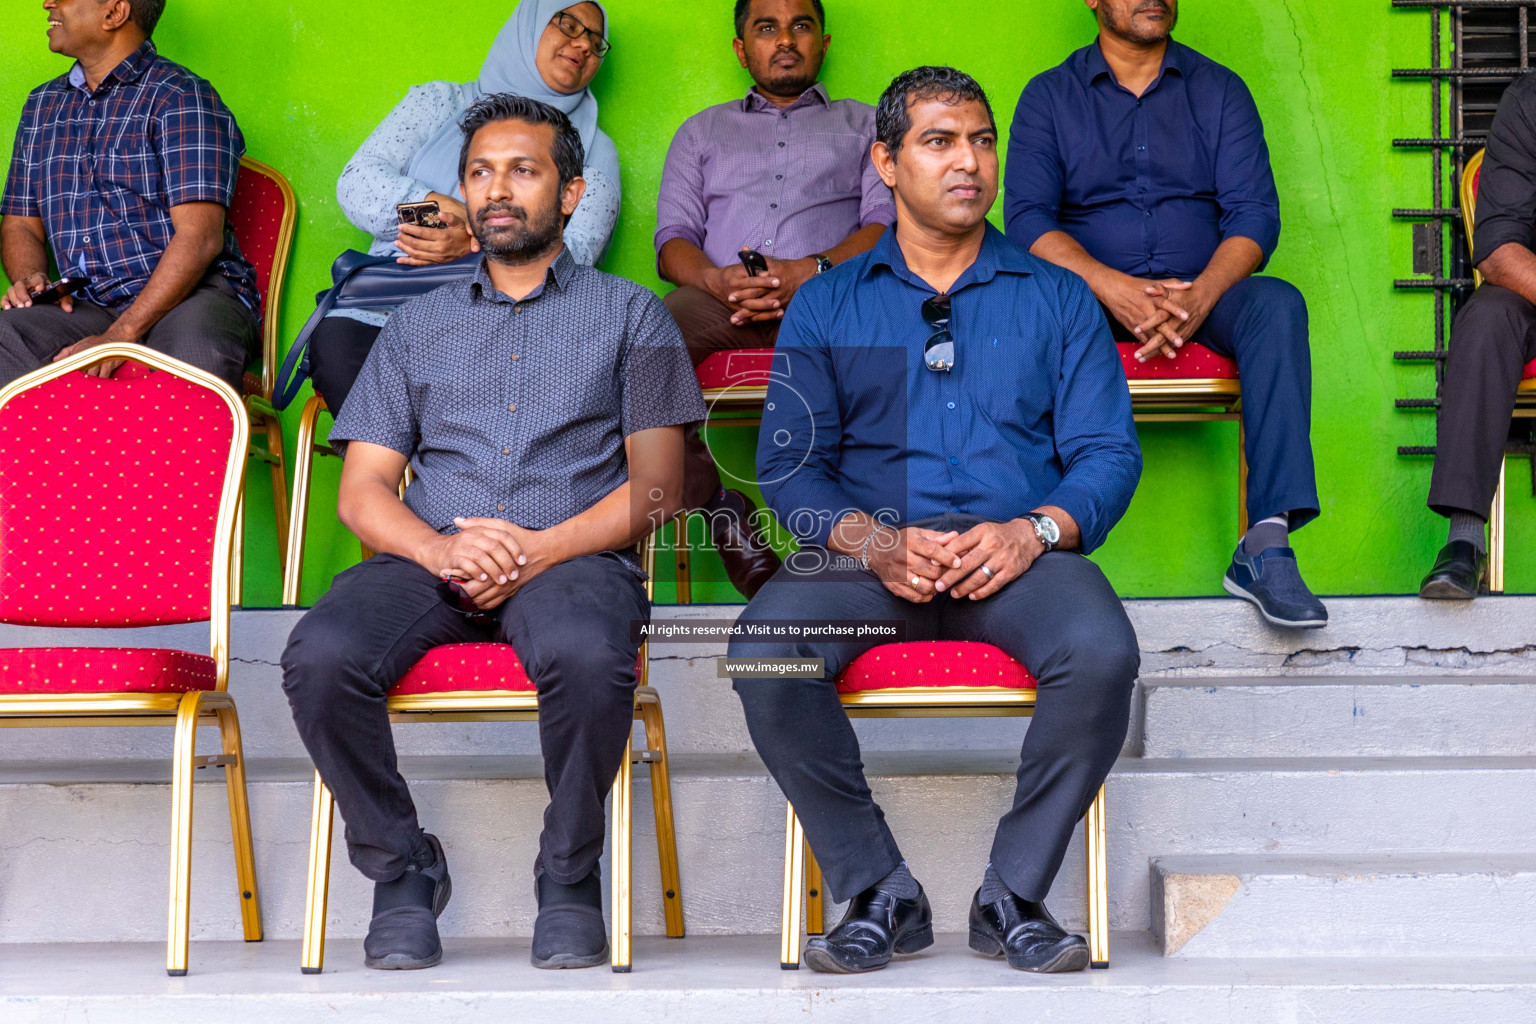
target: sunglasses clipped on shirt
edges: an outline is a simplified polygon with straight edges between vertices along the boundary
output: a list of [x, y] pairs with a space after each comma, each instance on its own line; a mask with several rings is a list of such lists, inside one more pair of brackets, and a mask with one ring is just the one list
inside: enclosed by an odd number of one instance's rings
[[587, 27], [580, 20], [562, 10], [553, 17], [552, 22], [564, 35], [574, 40], [579, 39], [586, 34], [592, 52], [599, 58], [604, 58], [611, 48], [611, 44], [599, 33]]
[[956, 361], [955, 340], [950, 328], [951, 316], [951, 297], [947, 294], [940, 294], [924, 301], [922, 307], [923, 318], [929, 326], [938, 329], [926, 341], [923, 351], [924, 362], [931, 371], [949, 373], [954, 368]]

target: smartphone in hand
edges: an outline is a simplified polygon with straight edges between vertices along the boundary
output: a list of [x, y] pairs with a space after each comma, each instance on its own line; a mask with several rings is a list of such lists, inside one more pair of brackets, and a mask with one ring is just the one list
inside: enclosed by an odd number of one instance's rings
[[89, 277], [71, 277], [62, 279], [53, 283], [41, 291], [31, 296], [33, 303], [39, 305], [46, 304], [51, 305], [59, 303], [64, 297], [77, 294], [89, 285]]
[[448, 227], [441, 219], [440, 205], [434, 201], [424, 201], [424, 202], [397, 204], [396, 208], [399, 224], [412, 224], [423, 227], [442, 229]]
[[769, 268], [765, 257], [755, 249], [745, 248], [739, 252], [739, 258], [750, 276], [754, 277], [767, 274]]

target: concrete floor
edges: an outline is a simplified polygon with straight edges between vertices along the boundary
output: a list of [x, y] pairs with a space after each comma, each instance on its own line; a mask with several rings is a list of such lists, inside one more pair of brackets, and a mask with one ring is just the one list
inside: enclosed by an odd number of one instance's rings
[[543, 973], [528, 966], [528, 940], [449, 940], [443, 965], [424, 972], [374, 972], [361, 968], [360, 941], [332, 941], [326, 974], [302, 976], [297, 942], [193, 944], [190, 976], [174, 980], [163, 975], [163, 946], [147, 944], [87, 945], [7, 945], [0, 954], [0, 1019], [7, 1024], [142, 1022], [189, 1024], [326, 1020], [379, 1024], [416, 1020], [443, 1024], [496, 1019], [528, 1024], [576, 1021], [829, 1022], [854, 1024], [959, 1021], [971, 1024], [1092, 1020], [1097, 1024], [1266, 1024], [1279, 1021], [1506, 1024], [1536, 1020], [1536, 958], [1181, 961], [1162, 958], [1144, 933], [1114, 935], [1112, 969], [1046, 977], [1025, 975], [969, 952], [961, 935], [942, 935], [934, 948], [875, 974], [847, 978], [778, 970], [775, 938], [638, 939], [633, 974], [618, 976], [605, 969]]

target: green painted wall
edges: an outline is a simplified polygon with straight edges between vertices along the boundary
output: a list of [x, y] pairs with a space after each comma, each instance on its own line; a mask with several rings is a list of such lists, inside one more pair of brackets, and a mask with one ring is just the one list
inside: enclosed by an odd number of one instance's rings
[[[1430, 369], [1393, 363], [1393, 349], [1430, 347], [1429, 296], [1394, 292], [1390, 281], [1410, 274], [1410, 228], [1389, 218], [1391, 207], [1431, 205], [1426, 154], [1391, 149], [1390, 137], [1427, 135], [1428, 85], [1391, 81], [1391, 67], [1421, 65], [1427, 57], [1427, 15], [1392, 11], [1385, 0], [1185, 0], [1178, 37], [1244, 76], [1265, 119], [1283, 203], [1284, 235], [1269, 271], [1299, 285], [1311, 305], [1315, 383], [1314, 432], [1324, 516], [1296, 538], [1304, 568], [1318, 591], [1334, 594], [1412, 592], [1442, 539], [1443, 522], [1423, 508], [1430, 464], [1397, 457], [1396, 445], [1433, 443], [1430, 417], [1394, 411], [1393, 398], [1429, 393]], [[511, 3], [460, 4], [441, 0], [376, 0], [368, 5], [211, 0], [172, 0], [156, 38], [162, 52], [210, 79], [239, 118], [252, 155], [281, 167], [301, 197], [301, 218], [283, 325], [286, 339], [297, 333], [336, 253], [366, 240], [346, 223], [334, 199], [334, 180], [357, 144], [413, 82], [472, 78]], [[594, 86], [624, 162], [625, 209], [607, 269], [658, 288], [651, 247], [655, 193], [667, 144], [678, 124], [700, 107], [740, 96], [750, 84], [730, 53], [730, 0], [610, 0], [615, 48]], [[873, 102], [894, 74], [920, 63], [951, 63], [973, 73], [989, 91], [1005, 127], [1024, 82], [1094, 37], [1094, 22], [1077, 0], [981, 0], [959, 7], [948, 0], [827, 0], [834, 45], [824, 76], [834, 94]], [[1148, 470], [1130, 513], [1097, 558], [1124, 595], [1214, 595], [1236, 534], [1236, 427], [1224, 425], [1153, 425], [1142, 432]], [[0, 138], [10, 139], [26, 91], [68, 65], [46, 50], [43, 12], [36, 0], [0, 0]], [[336, 460], [322, 460], [316, 483], [304, 596], [312, 602], [335, 573], [356, 559], [356, 542], [333, 520]], [[270, 500], [263, 472], [249, 484], [247, 604], [275, 604], [279, 593]], [[1514, 544], [1508, 564], [1510, 590], [1536, 590], [1536, 543]], [[1517, 482], [1510, 501], [1512, 537], [1536, 537], [1536, 500]], [[750, 456], [750, 430], [721, 454], [737, 464]], [[729, 601], [734, 591], [714, 585], [695, 597]], [[298, 405], [287, 423], [290, 455]]]

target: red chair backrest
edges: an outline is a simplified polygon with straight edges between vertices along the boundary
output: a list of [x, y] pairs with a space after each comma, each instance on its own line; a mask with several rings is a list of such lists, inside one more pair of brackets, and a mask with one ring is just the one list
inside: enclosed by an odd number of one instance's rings
[[236, 421], [227, 399], [210, 388], [162, 371], [127, 380], [103, 380], [74, 371], [24, 390], [0, 406], [0, 622], [65, 627], [122, 627], [201, 621], [211, 616], [212, 561], [221, 500], [227, 475], [244, 461], [244, 450], [234, 454]]
[[243, 163], [240, 168], [232, 201], [228, 213], [228, 219], [242, 254], [255, 268], [258, 287], [262, 296], [262, 313], [264, 319], [276, 313], [272, 308], [272, 277], [280, 253], [287, 200], [283, 187], [278, 180]]

